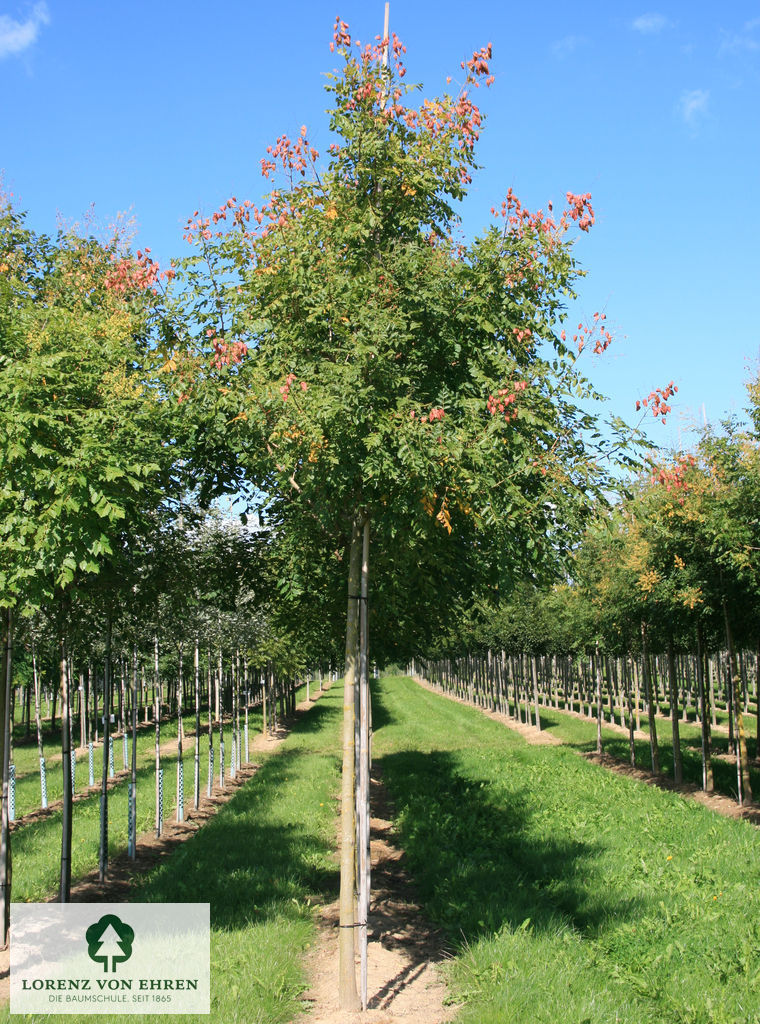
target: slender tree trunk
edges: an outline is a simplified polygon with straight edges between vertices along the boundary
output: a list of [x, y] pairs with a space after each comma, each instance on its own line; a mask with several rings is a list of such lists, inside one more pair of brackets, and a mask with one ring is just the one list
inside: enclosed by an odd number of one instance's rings
[[211, 649], [207, 647], [208, 675], [208, 742], [209, 746], [208, 763], [207, 794], [210, 798], [213, 788], [214, 766], [213, 762], [214, 754], [213, 723], [213, 710], [212, 706], [213, 698], [213, 685], [211, 663]]
[[682, 758], [680, 744], [678, 690], [675, 659], [672, 639], [668, 643], [667, 656], [670, 697], [670, 704], [672, 731], [674, 774], [674, 780], [675, 784], [681, 784], [683, 780]]
[[27, 684], [23, 686], [24, 702], [22, 717], [22, 722], [25, 727], [25, 735], [27, 739], [31, 734], [31, 687]]
[[729, 752], [733, 752], [738, 760], [738, 751], [736, 741], [734, 725], [735, 721], [734, 710], [734, 694], [735, 690], [732, 669], [732, 660], [728, 654], [726, 658], [725, 679], [726, 703], [728, 722], [728, 738]]
[[230, 777], [235, 779], [237, 771], [238, 741], [237, 730], [238, 719], [237, 704], [237, 673], [238, 669], [236, 652], [231, 658], [231, 678], [232, 700], [231, 717], [232, 735], [230, 765]]
[[[241, 743], [240, 712], [241, 681], [240, 668], [240, 653], [238, 648], [235, 654], [235, 691], [234, 698], [235, 708], [236, 754], [236, 770], [242, 766]], [[292, 712], [295, 712], [295, 700], [293, 697], [293, 705]], [[293, 686], [293, 694], [295, 694], [295, 686]]]
[[35, 647], [32, 643], [32, 659], [35, 709], [36, 730], [37, 734], [38, 756], [41, 762], [44, 757], [44, 748], [42, 730], [40, 690], [40, 682]]
[[357, 521], [353, 524], [350, 548], [348, 590], [343, 714], [343, 753], [341, 799], [340, 913], [339, 920], [339, 1003], [342, 1010], [357, 1011], [361, 1006], [357, 990], [354, 957], [354, 940], [355, 918], [354, 914], [355, 812], [355, 739], [354, 732], [355, 694], [359, 624], [359, 589], [361, 581], [362, 534], [361, 524]]
[[625, 690], [627, 695], [628, 713], [629, 751], [630, 766], [635, 767], [635, 726], [633, 704], [633, 677], [631, 672], [628, 667], [628, 657], [626, 654], [622, 660], [622, 668]]
[[370, 523], [367, 517], [363, 527], [363, 550], [361, 580], [359, 679], [360, 745], [358, 790], [359, 846], [359, 884], [358, 888], [360, 948], [360, 997], [363, 1011], [367, 1009], [367, 926], [370, 892], [370, 770], [371, 766], [370, 733], [369, 650], [368, 618]]
[[176, 821], [184, 821], [184, 776], [183, 753], [183, 731], [182, 702], [181, 697], [184, 688], [183, 669], [183, 658], [182, 643], [179, 647], [178, 682], [178, 721], [177, 744], [176, 785], [177, 800], [176, 813]]
[[652, 695], [652, 691], [646, 623], [642, 621], [641, 626], [642, 650], [642, 670], [645, 692], [645, 698], [647, 702], [647, 710], [650, 739], [650, 747], [652, 771], [656, 776], [660, 774], [659, 750], [657, 740], [655, 710]]
[[271, 670], [271, 663], [267, 661], [262, 680], [262, 731], [265, 738], [268, 733], [267, 710], [267, 691], [269, 683], [269, 678]]
[[84, 672], [81, 668], [79, 674], [78, 696], [79, 716], [80, 738], [80, 747], [84, 748], [87, 742], [86, 735], [86, 730], [87, 726], [86, 719], [86, 715], [87, 703], [85, 697], [85, 691]]
[[131, 721], [132, 739], [131, 762], [131, 789], [129, 797], [129, 813], [132, 824], [132, 834], [128, 837], [129, 847], [128, 852], [131, 859], [136, 859], [136, 846], [137, 824], [136, 812], [137, 794], [137, 727], [138, 711], [137, 688], [138, 660], [137, 649], [135, 645], [133, 652], [131, 701]]
[[126, 771], [128, 767], [127, 754], [127, 749], [125, 739], [127, 733], [126, 718], [126, 666], [123, 656], [120, 660], [119, 712], [119, 726], [122, 737], [123, 767]]
[[215, 701], [215, 713], [217, 723], [221, 720], [222, 713], [221, 694], [222, 683], [223, 663], [221, 645], [218, 651], [218, 669], [216, 678]]
[[538, 731], [541, 731], [539, 704], [538, 676], [537, 665], [537, 657], [534, 653], [531, 657], [531, 664], [533, 693], [535, 716], [535, 726]]
[[745, 799], [753, 800], [749, 771], [749, 766], [743, 715], [740, 702], [738, 698], [738, 686], [740, 679], [738, 674], [736, 657], [725, 597], [722, 601], [729, 663], [729, 692], [732, 694], [738, 734], [738, 774], [740, 782], [739, 803], [743, 803]]
[[70, 708], [70, 685], [65, 643], [61, 639], [60, 648], [61, 720], [63, 788], [62, 829], [59, 902], [66, 903], [70, 901], [71, 869], [72, 819], [72, 794]]
[[108, 789], [110, 733], [111, 695], [112, 676], [111, 671], [111, 658], [112, 624], [109, 616], [107, 627], [105, 649], [104, 680], [103, 709], [103, 767], [101, 785], [100, 818], [99, 873], [99, 878], [102, 883], [105, 879], [108, 865]]
[[10, 692], [12, 684], [13, 644], [13, 616], [11, 608], [3, 611], [3, 648], [0, 663], [0, 761], [2, 773], [2, 802], [0, 814], [0, 927], [2, 927], [2, 949], [7, 948], [9, 941], [10, 913], [12, 886], [12, 866], [10, 829], [8, 799], [9, 794], [10, 704]]
[[223, 659], [221, 646], [220, 645], [218, 660], [217, 699], [218, 722], [219, 734], [219, 770], [220, 788], [224, 789], [225, 783], [224, 774], [225, 747], [223, 725], [224, 704], [223, 695]]
[[91, 687], [92, 693], [92, 707], [91, 722], [93, 725], [92, 734], [93, 742], [97, 743], [99, 738], [98, 711], [98, 692], [97, 671], [93, 667], [92, 672], [92, 683]]
[[697, 681], [700, 705], [703, 789], [707, 793], [713, 792], [714, 786], [711, 758], [710, 723], [704, 675], [704, 654], [702, 643], [701, 625], [698, 625], [696, 630], [697, 650]]
[[195, 741], [194, 764], [194, 808], [199, 808], [200, 790], [200, 734], [201, 730], [200, 719], [200, 675], [199, 652], [199, 640], [196, 636], [194, 652], [194, 676], [195, 698]]
[[159, 645], [158, 638], [154, 636], [154, 715], [155, 737], [154, 741], [155, 757], [155, 826], [156, 838], [160, 837], [162, 832], [161, 779], [160, 735], [161, 713], [161, 689], [159, 671]]
[[602, 688], [602, 677], [601, 660], [599, 654], [599, 649], [597, 643], [595, 654], [596, 690], [596, 702], [597, 706], [596, 713], [597, 734], [596, 739], [596, 751], [598, 755], [602, 753]]

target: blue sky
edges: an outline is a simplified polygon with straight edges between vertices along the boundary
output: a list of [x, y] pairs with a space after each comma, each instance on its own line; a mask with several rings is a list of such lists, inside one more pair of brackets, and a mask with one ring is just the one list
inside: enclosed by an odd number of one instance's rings
[[[603, 309], [616, 334], [614, 344], [585, 368], [610, 401], [608, 410], [634, 420], [634, 400], [674, 379], [680, 390], [666, 426], [650, 421], [649, 436], [665, 445], [689, 444], [689, 424], [741, 411], [745, 403], [744, 381], [757, 367], [760, 338], [755, 307], [759, 292], [760, 4], [732, 0], [730, 4], [622, 2], [451, 3], [391, 0], [391, 26], [407, 44], [408, 78], [434, 94], [475, 48], [492, 41], [495, 85], [479, 94], [487, 119], [479, 150], [480, 170], [463, 211], [465, 234], [478, 231], [510, 186], [528, 207], [560, 206], [566, 192], [592, 192], [597, 224], [577, 242], [576, 256], [588, 272], [573, 320]], [[353, 35], [368, 41], [382, 29], [383, 3], [209, 0], [114, 3], [56, 0], [34, 3], [0, 0], [0, 163], [6, 184], [38, 230], [55, 231], [58, 216], [69, 222], [81, 219], [91, 204], [104, 224], [126, 209], [138, 220], [137, 246], [149, 246], [162, 261], [183, 253], [182, 224], [197, 207], [211, 212], [230, 195], [257, 200], [265, 190], [258, 163], [268, 143], [306, 123], [312, 143], [323, 151], [328, 141], [322, 75], [336, 65], [328, 46], [336, 13], [349, 22]]]

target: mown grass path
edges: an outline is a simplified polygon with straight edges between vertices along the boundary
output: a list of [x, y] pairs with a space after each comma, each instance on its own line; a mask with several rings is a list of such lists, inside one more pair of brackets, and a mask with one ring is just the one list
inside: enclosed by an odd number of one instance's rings
[[453, 994], [466, 1002], [457, 1020], [481, 1024], [572, 1022], [755, 1024], [760, 1020], [760, 840], [752, 825], [720, 818], [697, 804], [618, 776], [578, 758], [572, 750], [554, 746], [532, 746], [481, 713], [423, 689], [408, 680], [380, 680], [374, 700], [374, 754], [395, 805], [399, 838], [428, 916], [445, 930], [458, 953], [448, 970]]

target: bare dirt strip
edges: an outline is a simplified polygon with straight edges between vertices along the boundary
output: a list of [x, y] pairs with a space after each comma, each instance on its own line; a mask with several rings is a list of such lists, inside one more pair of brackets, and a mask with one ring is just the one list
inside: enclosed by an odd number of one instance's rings
[[371, 783], [371, 869], [372, 891], [368, 927], [368, 1007], [366, 1011], [353, 1013], [339, 1010], [338, 1003], [338, 901], [322, 909], [318, 941], [309, 958], [308, 965], [312, 980], [302, 999], [309, 1012], [303, 1019], [304, 1024], [443, 1024], [455, 1017], [458, 1007], [445, 1004], [447, 989], [439, 975], [438, 966], [449, 957], [442, 936], [425, 918], [417, 902], [412, 884], [404, 867], [404, 853], [394, 842], [392, 823], [393, 814], [378, 769], [374, 766]]

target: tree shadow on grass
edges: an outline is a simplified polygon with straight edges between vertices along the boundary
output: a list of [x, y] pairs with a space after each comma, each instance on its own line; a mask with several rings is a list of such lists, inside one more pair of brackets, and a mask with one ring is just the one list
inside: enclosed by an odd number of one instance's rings
[[537, 837], [531, 823], [538, 801], [528, 788], [505, 789], [468, 776], [457, 753], [439, 750], [426, 754], [408, 750], [382, 757], [378, 764], [394, 805], [401, 843], [422, 902], [431, 919], [445, 929], [454, 942], [470, 942], [507, 926], [515, 930], [528, 920], [534, 929], [553, 931], [568, 925], [580, 933], [598, 933], [608, 921], [637, 915], [635, 899], [619, 900], [593, 881], [593, 861], [604, 849], [599, 843], [564, 834], [558, 821], [556, 835]]
[[372, 727], [373, 731], [377, 731], [382, 728], [393, 724], [395, 720], [388, 707], [386, 702], [382, 699], [379, 686], [380, 680], [376, 681], [370, 679], [371, 709]]
[[[196, 901], [209, 902], [212, 928], [223, 930], [238, 929], [273, 918], [302, 918], [309, 913], [307, 902], [331, 901], [338, 891], [338, 872], [333, 860], [333, 844], [312, 815], [305, 813], [300, 803], [282, 804], [283, 785], [298, 785], [315, 766], [313, 754], [306, 749], [283, 750], [266, 760], [255, 776], [234, 795], [205, 826], [180, 845], [155, 872], [143, 880], [131, 898], [151, 902], [175, 902]], [[305, 731], [306, 719], [296, 727]]]

